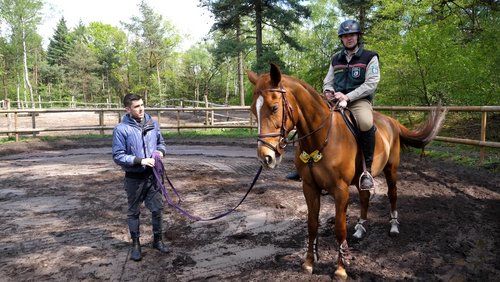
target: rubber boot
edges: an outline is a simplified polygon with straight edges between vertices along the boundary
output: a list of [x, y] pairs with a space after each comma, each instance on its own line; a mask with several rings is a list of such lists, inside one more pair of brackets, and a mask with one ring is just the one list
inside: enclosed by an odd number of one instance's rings
[[364, 156], [366, 167], [366, 171], [362, 173], [360, 184], [360, 188], [363, 190], [368, 190], [374, 188], [373, 178], [371, 175], [371, 170], [373, 159], [375, 144], [375, 127], [373, 126], [367, 131], [361, 131], [360, 133], [362, 149]]
[[167, 244], [166, 244], [162, 241], [162, 237], [161, 233], [155, 233], [153, 236], [153, 248], [157, 249], [158, 250], [162, 253], [169, 253], [170, 251], [170, 249]]
[[130, 259], [135, 261], [139, 261], [142, 259], [140, 241], [139, 243], [139, 238], [132, 238], [133, 242], [132, 243], [132, 248], [130, 256]]
[[296, 172], [298, 171], [293, 171], [289, 173], [288, 173], [286, 177], [287, 179], [292, 180], [299, 181], [301, 180], [300, 175]]

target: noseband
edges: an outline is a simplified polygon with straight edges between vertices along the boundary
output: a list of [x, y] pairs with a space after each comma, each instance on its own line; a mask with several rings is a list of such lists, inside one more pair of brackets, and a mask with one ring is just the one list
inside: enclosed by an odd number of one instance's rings
[[[283, 87], [282, 83], [280, 83], [279, 88], [271, 88], [262, 91], [280, 92], [282, 97], [282, 105], [283, 109], [282, 114], [282, 123], [280, 128], [280, 132], [259, 134], [257, 140], [275, 152], [278, 156], [282, 155], [285, 148], [287, 144], [286, 139], [288, 132], [286, 128], [289, 114], [293, 118], [293, 110], [290, 105], [287, 99], [286, 91]], [[275, 146], [264, 140], [263, 138], [268, 138], [271, 137], [280, 137], [279, 143]]]

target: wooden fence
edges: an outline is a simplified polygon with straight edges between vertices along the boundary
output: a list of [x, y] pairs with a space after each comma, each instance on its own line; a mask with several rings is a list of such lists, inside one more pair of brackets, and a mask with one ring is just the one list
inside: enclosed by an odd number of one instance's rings
[[[113, 129], [120, 121], [124, 113], [123, 109], [111, 109], [107, 108], [99, 109], [88, 109], [75, 108], [71, 109], [20, 109], [0, 110], [0, 136], [10, 136], [14, 135], [17, 142], [20, 135], [29, 135], [36, 136], [46, 132], [63, 132], [73, 134], [74, 131], [98, 132], [103, 135]], [[204, 107], [147, 108], [147, 112], [152, 115], [160, 124], [162, 130], [176, 130], [180, 133], [182, 129], [234, 128], [256, 128], [256, 121], [248, 106], [210, 107]], [[435, 140], [445, 142], [480, 146], [480, 158], [482, 162], [485, 156], [484, 147], [500, 148], [500, 142], [487, 141], [487, 114], [493, 112], [500, 112], [500, 106], [471, 106], [467, 107], [442, 107], [450, 112], [481, 112], [481, 132], [478, 140], [449, 137], [437, 136]], [[396, 113], [394, 112], [410, 111], [423, 112], [430, 111], [433, 107], [375, 106], [375, 110]], [[50, 118], [46, 117], [52, 114], [59, 114]]]

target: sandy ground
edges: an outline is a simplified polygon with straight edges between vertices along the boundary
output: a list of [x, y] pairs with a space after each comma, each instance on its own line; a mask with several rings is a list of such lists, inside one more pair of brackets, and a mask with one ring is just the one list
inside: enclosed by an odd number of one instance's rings
[[[151, 248], [150, 213], [143, 207], [141, 230], [144, 256], [140, 263], [129, 260], [129, 238], [126, 223], [126, 199], [122, 184], [123, 173], [111, 160], [109, 139], [87, 141], [85, 145], [69, 140], [46, 142], [22, 142], [0, 145], [0, 281], [328, 281], [332, 280], [338, 248], [333, 232], [334, 204], [330, 196], [322, 196], [319, 248], [320, 259], [313, 275], [301, 273], [302, 257], [305, 251], [307, 211], [301, 189], [301, 183], [285, 180], [285, 174], [292, 169], [291, 152], [287, 153], [285, 161], [278, 169], [263, 172], [255, 187], [237, 211], [219, 220], [194, 222], [168, 206], [165, 210], [165, 236], [173, 251], [166, 256]], [[404, 153], [400, 170], [399, 193], [400, 237], [389, 237], [389, 207], [384, 178], [377, 178], [378, 190], [371, 202], [367, 237], [357, 242], [351, 236], [360, 209], [356, 188], [351, 188], [348, 216], [349, 235], [348, 239], [354, 258], [348, 272], [350, 279], [357, 281], [383, 281], [406, 280], [435, 281], [500, 281], [500, 177], [486, 171], [458, 166], [450, 163], [427, 159], [421, 160], [413, 155]], [[192, 214], [207, 217], [223, 212], [237, 203], [245, 193], [259, 166], [255, 157], [255, 140], [208, 138], [193, 140], [174, 139], [167, 141], [169, 152], [164, 161], [170, 178], [181, 194], [183, 207]]]

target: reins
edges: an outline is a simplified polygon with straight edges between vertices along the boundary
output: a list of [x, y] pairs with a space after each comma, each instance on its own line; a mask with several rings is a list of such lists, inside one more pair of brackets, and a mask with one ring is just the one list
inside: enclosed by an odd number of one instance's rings
[[[251, 191], [260, 175], [262, 170], [262, 166], [260, 166], [250, 186], [245, 194], [238, 204], [232, 208], [220, 214], [207, 218], [201, 218], [201, 217], [192, 215], [178, 205], [182, 201], [179, 194], [177, 190], [173, 184], [170, 180], [166, 172], [164, 165], [158, 152], [156, 152], [152, 155], [155, 161], [155, 166], [153, 167], [153, 171], [156, 181], [156, 183], [159, 187], [161, 192], [170, 206], [176, 209], [181, 213], [193, 220], [198, 221], [210, 221], [218, 219], [228, 215], [237, 209], [243, 202]], [[165, 178], [168, 183], [176, 195], [179, 199], [177, 204], [173, 202], [173, 201], [167, 192], [164, 184]]]

